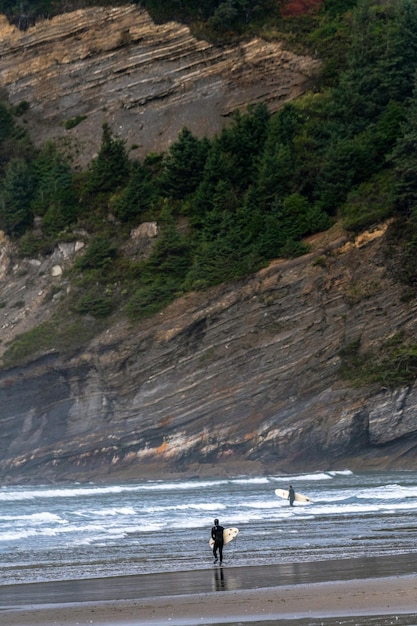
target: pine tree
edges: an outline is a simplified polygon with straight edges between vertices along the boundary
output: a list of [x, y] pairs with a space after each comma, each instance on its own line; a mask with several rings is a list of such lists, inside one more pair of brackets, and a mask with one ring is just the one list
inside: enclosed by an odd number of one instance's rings
[[33, 214], [30, 207], [35, 188], [33, 172], [27, 162], [21, 159], [13, 159], [8, 163], [3, 181], [0, 190], [0, 228], [11, 235], [21, 235], [33, 222]]
[[149, 172], [139, 161], [132, 161], [129, 182], [116, 199], [113, 206], [116, 217], [125, 222], [136, 222], [144, 212], [149, 209], [156, 196], [156, 189]]
[[129, 165], [128, 156], [125, 147], [124, 142], [120, 139], [113, 137], [109, 126], [106, 122], [103, 127], [101, 146], [97, 157], [91, 162], [87, 180], [87, 188], [90, 193], [100, 193], [113, 192], [127, 181], [129, 173]]
[[33, 165], [36, 182], [36, 190], [31, 205], [34, 215], [43, 216], [42, 224], [44, 232], [48, 235], [56, 234], [75, 221], [79, 212], [78, 202], [73, 183], [73, 175], [69, 165], [57, 150], [55, 144], [47, 143], [43, 147]]
[[161, 184], [164, 194], [175, 199], [180, 199], [195, 191], [200, 181], [206, 159], [208, 147], [208, 142], [205, 140], [199, 140], [193, 136], [189, 129], [183, 128], [176, 141], [170, 148], [164, 162], [164, 168], [161, 179]]
[[7, 137], [11, 135], [14, 129], [14, 122], [13, 117], [7, 107], [0, 101], [0, 145]]
[[406, 216], [413, 215], [417, 220], [417, 89], [416, 89], [408, 107], [406, 120], [403, 126], [402, 133], [390, 158], [394, 166], [394, 170], [396, 177], [396, 184], [395, 188], [396, 200], [396, 207], [399, 212]]
[[230, 126], [223, 129], [219, 137], [219, 147], [224, 156], [224, 161], [227, 167], [223, 173], [223, 178], [228, 178], [237, 191], [244, 192], [253, 181], [257, 171], [257, 162], [263, 150], [267, 134], [269, 115], [267, 108], [263, 103], [250, 108], [244, 114], [238, 111], [234, 114], [233, 122]]

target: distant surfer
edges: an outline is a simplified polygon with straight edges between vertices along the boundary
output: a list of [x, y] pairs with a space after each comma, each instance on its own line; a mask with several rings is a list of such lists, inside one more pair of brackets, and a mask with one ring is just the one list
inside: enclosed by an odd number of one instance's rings
[[222, 564], [223, 550], [224, 540], [223, 536], [224, 528], [219, 525], [219, 520], [215, 518], [214, 523], [211, 532], [211, 537], [214, 542], [213, 549], [214, 563], [217, 563], [218, 559], [217, 555], [217, 551], [219, 552], [220, 564]]
[[295, 498], [295, 492], [292, 486], [290, 484], [288, 491], [288, 498], [290, 506], [294, 506], [293, 505]]

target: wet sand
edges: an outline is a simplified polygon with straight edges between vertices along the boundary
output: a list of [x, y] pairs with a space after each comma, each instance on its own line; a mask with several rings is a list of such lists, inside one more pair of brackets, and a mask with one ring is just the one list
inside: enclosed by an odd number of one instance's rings
[[87, 624], [119, 626], [149, 625], [156, 626], [185, 626], [201, 624], [256, 625], [291, 622], [292, 626], [323, 624], [327, 626], [342, 624], [384, 626], [390, 624], [401, 626], [417, 624], [417, 554], [395, 557], [366, 558], [303, 564], [297, 563], [263, 567], [257, 566], [242, 568], [209, 566], [205, 569], [194, 571], [60, 582], [0, 586], [0, 623], [9, 626], [73, 626]]

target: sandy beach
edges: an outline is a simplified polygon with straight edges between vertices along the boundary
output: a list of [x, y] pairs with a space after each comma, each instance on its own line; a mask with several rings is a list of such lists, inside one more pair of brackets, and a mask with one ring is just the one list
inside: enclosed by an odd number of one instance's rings
[[376, 625], [395, 624], [399, 626], [417, 624], [417, 576], [414, 565], [415, 555], [400, 556], [304, 564], [293, 564], [292, 568], [279, 566], [236, 568], [213, 567], [197, 571], [49, 583], [2, 586], [0, 590], [0, 622], [8, 626], [77, 626], [87, 624], [114, 626], [156, 625], [188, 626], [200, 624], [216, 624], [221, 625], [290, 623], [294, 626], [321, 624], [328, 626], [339, 624], [348, 625]]
[[[390, 623], [403, 624], [417, 624], [417, 580], [414, 576], [385, 579], [300, 585], [245, 591], [226, 592], [220, 596], [211, 593], [153, 598], [137, 601], [104, 602], [99, 604], [88, 603], [27, 609], [22, 611], [0, 611], [0, 619], [6, 626], [73, 626], [83, 624], [108, 625], [170, 625], [177, 626], [197, 624], [253, 624], [266, 622], [281, 623], [312, 624], [314, 619], [320, 619], [320, 623], [340, 623], [337, 618], [347, 617], [388, 616], [392, 618]], [[401, 621], [402, 616], [406, 618], [414, 613], [414, 621]], [[366, 620], [360, 622], [356, 619], [354, 623], [370, 623]]]

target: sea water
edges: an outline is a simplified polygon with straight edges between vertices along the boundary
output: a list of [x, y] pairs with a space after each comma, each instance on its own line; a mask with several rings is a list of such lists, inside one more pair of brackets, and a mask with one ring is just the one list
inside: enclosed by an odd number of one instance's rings
[[[235, 478], [143, 481], [115, 484], [68, 484], [60, 486], [9, 486], [0, 488], [0, 585], [200, 569], [213, 564], [212, 555], [208, 543], [214, 518], [218, 518], [224, 527], [239, 527], [239, 536], [224, 548], [224, 564], [232, 566], [265, 565], [417, 553], [417, 472], [356, 472], [341, 470], [287, 476], [277, 475]], [[274, 495], [275, 488], [287, 488], [291, 483], [296, 491], [311, 497], [311, 503], [289, 506], [289, 502]]]

